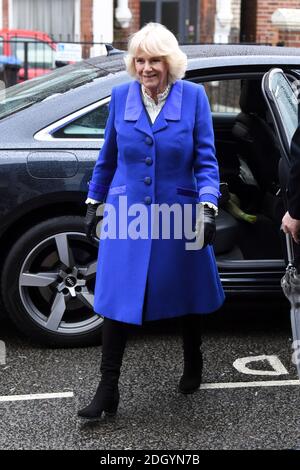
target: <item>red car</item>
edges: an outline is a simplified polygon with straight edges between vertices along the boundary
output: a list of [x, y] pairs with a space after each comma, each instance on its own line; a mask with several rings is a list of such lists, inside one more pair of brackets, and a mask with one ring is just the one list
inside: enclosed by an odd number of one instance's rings
[[25, 48], [25, 43], [28, 42], [28, 62], [27, 77], [25, 77], [26, 71], [23, 66], [19, 72], [18, 79], [19, 83], [25, 79], [30, 79], [44, 74], [55, 68], [56, 44], [45, 32], [16, 29], [2, 29], [0, 32], [0, 55], [9, 56], [15, 56], [24, 64]]

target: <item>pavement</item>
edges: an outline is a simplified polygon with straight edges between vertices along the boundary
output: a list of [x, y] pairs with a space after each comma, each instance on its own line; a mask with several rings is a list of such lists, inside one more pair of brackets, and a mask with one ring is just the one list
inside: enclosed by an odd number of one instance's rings
[[18, 334], [14, 327], [6, 320], [0, 321], [0, 340], [5, 341], [6, 351], [5, 363], [0, 364], [0, 449], [15, 449], [184, 450], [240, 449], [292, 449], [300, 445], [300, 384], [292, 357], [292, 343], [289, 321], [289, 309], [286, 302], [257, 301], [244, 303], [231, 301], [217, 314], [205, 316], [203, 323], [203, 342], [204, 362], [203, 383], [199, 391], [187, 397], [178, 393], [177, 386], [183, 368], [181, 345], [177, 322], [155, 322], [142, 329], [133, 329], [125, 353], [120, 384], [121, 399], [117, 416], [113, 418], [104, 418], [100, 423], [84, 424], [77, 418], [77, 410], [89, 402], [98, 384], [101, 345], [87, 348], [55, 349], [37, 346]]

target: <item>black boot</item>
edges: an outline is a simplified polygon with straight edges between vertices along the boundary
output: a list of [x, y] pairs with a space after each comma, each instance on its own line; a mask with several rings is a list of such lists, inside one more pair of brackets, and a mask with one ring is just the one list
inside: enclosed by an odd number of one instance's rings
[[100, 370], [101, 372], [101, 380], [99, 384], [95, 395], [91, 403], [86, 407], [78, 411], [78, 416], [91, 421], [100, 419], [103, 412], [111, 416], [116, 414], [119, 402], [119, 395], [118, 384], [121, 366], [127, 338], [127, 324], [105, 318], [102, 333], [102, 358]]
[[181, 329], [183, 346], [184, 360], [184, 371], [179, 383], [179, 392], [186, 394], [190, 394], [196, 391], [200, 386], [202, 377], [203, 361], [201, 350], [201, 338], [200, 315], [187, 315], [181, 318]]

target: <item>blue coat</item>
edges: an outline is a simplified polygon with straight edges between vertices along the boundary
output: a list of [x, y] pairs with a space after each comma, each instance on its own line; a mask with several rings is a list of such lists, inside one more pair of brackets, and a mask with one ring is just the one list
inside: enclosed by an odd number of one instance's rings
[[[197, 202], [208, 201], [217, 205], [219, 194], [219, 180], [218, 165], [215, 156], [213, 129], [209, 103], [203, 86], [178, 79], [174, 84], [160, 113], [152, 126], [142, 101], [139, 82], [134, 81], [113, 88], [108, 119], [105, 134], [105, 141], [98, 158], [89, 187], [88, 197], [106, 201], [114, 206], [118, 217], [120, 197], [127, 196], [127, 205], [142, 203], [149, 217], [154, 203], [190, 204], [194, 211]], [[219, 308], [225, 299], [218, 273], [212, 246], [196, 251], [185, 250], [186, 239], [154, 239], [149, 236], [133, 239], [120, 236], [116, 239], [107, 238], [100, 241], [96, 280], [94, 308], [97, 313], [109, 318], [129, 323], [140, 324], [145, 320], [163, 319], [180, 316], [190, 313], [209, 313]], [[130, 216], [125, 223], [130, 223]]]

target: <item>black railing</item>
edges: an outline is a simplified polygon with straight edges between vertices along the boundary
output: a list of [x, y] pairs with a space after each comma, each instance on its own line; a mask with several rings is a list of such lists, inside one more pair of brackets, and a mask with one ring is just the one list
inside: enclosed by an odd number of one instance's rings
[[[58, 43], [51, 40], [47, 41], [43, 41], [32, 38], [23, 41], [18, 38], [10, 40], [1, 40], [0, 36], [0, 68], [10, 67], [8, 60], [16, 59], [19, 63], [17, 80], [20, 82], [42, 75], [58, 67], [77, 61], [78, 57], [74, 59], [70, 56], [69, 60], [57, 60]], [[105, 43], [98, 43], [87, 41], [76, 42], [68, 41], [64, 41], [64, 44], [73, 44], [81, 46], [81, 59], [85, 59], [91, 57], [93, 50], [97, 53], [92, 55], [105, 55], [107, 52]], [[5, 84], [8, 86], [11, 84]]]
[[[20, 66], [17, 71], [17, 81], [24, 81], [44, 74], [56, 68], [73, 62], [72, 60], [66, 61], [57, 61], [57, 48], [60, 41], [66, 44], [73, 44], [80, 45], [82, 49], [81, 59], [85, 59], [91, 57], [91, 55], [97, 55], [106, 54], [105, 43], [97, 43], [89, 41], [62, 41], [63, 37], [58, 37], [59, 41], [55, 41], [49, 36], [44, 35], [48, 38], [40, 41], [38, 36], [34, 36], [26, 39], [18, 37], [10, 40], [4, 40], [0, 38], [0, 56], [4, 57], [12, 56], [20, 61]], [[127, 50], [127, 41], [114, 41], [113, 46], [121, 50]], [[271, 45], [266, 42], [260, 43], [252, 43], [248, 42], [244, 44]], [[187, 43], [181, 45], [191, 45], [195, 44], [202, 45], [205, 43]], [[10, 83], [6, 83], [6, 87], [16, 82], [14, 80], [10, 80]], [[2, 70], [5, 66], [5, 59], [2, 63]], [[0, 70], [1, 68], [1, 59], [0, 61]], [[231, 44], [237, 44], [236, 42]]]

